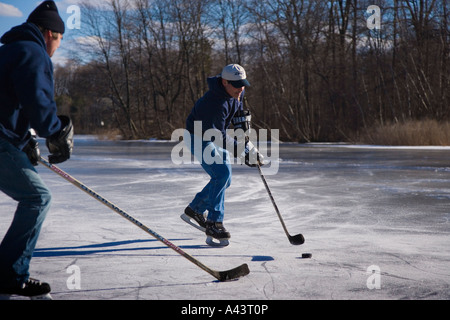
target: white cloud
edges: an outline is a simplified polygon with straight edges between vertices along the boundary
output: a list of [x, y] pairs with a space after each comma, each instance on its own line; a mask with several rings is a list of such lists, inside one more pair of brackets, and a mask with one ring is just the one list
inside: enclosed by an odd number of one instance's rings
[[68, 59], [61, 50], [57, 50], [54, 55], [51, 59], [53, 64], [56, 66], [56, 65], [60, 65], [64, 66], [67, 63]]
[[12, 5], [7, 4], [0, 2], [0, 16], [15, 17], [22, 17], [23, 15], [23, 13], [17, 8]]
[[[57, 1], [57, 5], [60, 10], [65, 13], [68, 7], [72, 5], [76, 5], [81, 6], [82, 3], [91, 3], [95, 5], [96, 7], [105, 9], [106, 10], [110, 10], [111, 8], [111, 0], [102, 0], [90, 1], [90, 2], [83, 0], [62, 0], [58, 2]], [[135, 7], [135, 3], [134, 1], [126, 0], [119, 0], [119, 2], [128, 7], [131, 8]]]

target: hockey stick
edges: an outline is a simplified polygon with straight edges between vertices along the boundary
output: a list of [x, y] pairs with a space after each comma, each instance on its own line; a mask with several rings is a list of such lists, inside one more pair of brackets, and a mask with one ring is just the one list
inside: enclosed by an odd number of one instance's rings
[[288, 231], [286, 227], [282, 217], [269, 188], [265, 178], [262, 172], [260, 164], [258, 162], [257, 166], [262, 180], [268, 193], [276, 212], [284, 230], [291, 244], [295, 245], [299, 245], [303, 244], [305, 240], [302, 234], [298, 234], [294, 236], [291, 236]]
[[108, 207], [152, 236], [202, 269], [220, 281], [226, 281], [233, 280], [246, 275], [250, 272], [247, 263], [235, 268], [225, 271], [217, 271], [208, 267], [163, 237], [146, 226], [112, 203], [68, 174], [56, 166], [50, 163], [41, 156], [39, 162], [71, 183]]

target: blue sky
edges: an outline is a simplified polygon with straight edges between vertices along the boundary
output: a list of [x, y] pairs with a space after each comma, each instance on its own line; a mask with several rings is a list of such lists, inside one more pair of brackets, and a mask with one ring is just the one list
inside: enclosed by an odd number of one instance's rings
[[35, 0], [0, 0], [0, 34], [2, 35], [12, 27], [20, 24], [24, 22], [32, 11], [40, 2]]
[[[32, 11], [43, 1], [37, 0], [0, 0], [0, 37], [6, 32], [10, 30], [13, 27], [21, 24], [25, 22]], [[61, 64], [65, 62], [64, 42], [68, 42], [67, 40], [75, 36], [76, 32], [76, 29], [72, 30], [66, 27], [66, 32], [64, 35], [65, 40], [63, 40], [60, 48], [52, 59], [54, 63]], [[80, 0], [56, 0], [55, 2], [58, 8], [60, 15], [67, 25], [67, 21], [72, 14], [71, 12], [67, 13], [67, 9], [70, 5], [77, 4]]]

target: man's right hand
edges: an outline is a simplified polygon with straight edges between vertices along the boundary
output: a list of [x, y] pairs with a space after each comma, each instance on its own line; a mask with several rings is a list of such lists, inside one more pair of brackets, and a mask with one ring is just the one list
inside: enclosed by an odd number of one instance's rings
[[250, 167], [257, 167], [257, 165], [262, 166], [265, 164], [264, 159], [264, 157], [259, 151], [253, 144], [253, 143], [248, 140], [246, 140], [244, 155], [245, 157], [245, 164]]
[[50, 137], [46, 138], [46, 144], [50, 153], [49, 158], [49, 163], [60, 163], [65, 161], [69, 159], [71, 155], [73, 148], [73, 127], [72, 122], [70, 118], [66, 116], [58, 116], [61, 122], [62, 129], [57, 133]]

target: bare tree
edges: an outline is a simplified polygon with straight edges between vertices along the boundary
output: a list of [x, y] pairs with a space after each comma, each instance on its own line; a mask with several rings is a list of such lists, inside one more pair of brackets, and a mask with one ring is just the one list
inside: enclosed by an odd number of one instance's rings
[[[100, 120], [88, 110], [95, 109], [97, 115], [113, 115], [116, 126], [127, 139], [154, 136], [168, 138], [173, 129], [182, 127], [193, 104], [207, 89], [207, 78], [216, 74], [227, 63], [239, 63], [245, 66], [253, 86], [247, 90], [248, 105], [254, 114], [254, 124], [259, 127], [280, 129], [281, 139], [296, 141], [347, 141], [373, 127], [387, 123], [426, 119], [450, 120], [450, 62], [449, 3], [444, 0], [244, 0], [108, 0], [100, 2], [86, 2], [83, 6], [83, 48], [91, 62], [81, 61], [70, 69], [56, 71], [57, 93], [63, 104], [88, 131], [94, 128], [86, 123]], [[367, 29], [367, 7], [377, 4], [382, 10], [382, 29]], [[93, 108], [83, 108], [80, 101]]]

